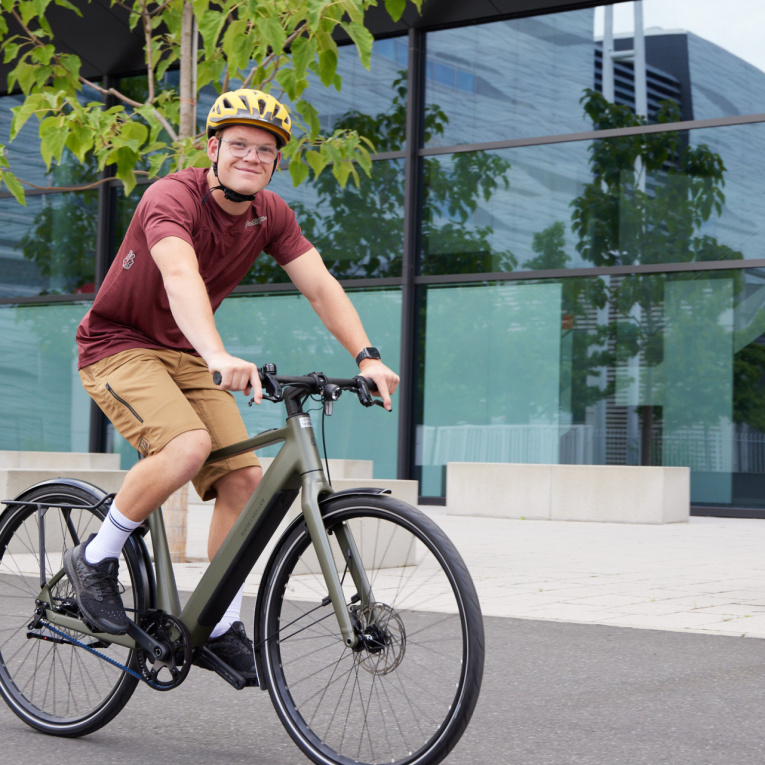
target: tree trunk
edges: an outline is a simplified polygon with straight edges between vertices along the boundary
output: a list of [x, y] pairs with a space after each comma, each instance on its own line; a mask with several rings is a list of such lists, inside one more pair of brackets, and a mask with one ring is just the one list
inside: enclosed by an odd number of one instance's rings
[[183, 8], [180, 48], [180, 93], [179, 138], [183, 139], [193, 136], [197, 133], [196, 116], [197, 26], [192, 2], [186, 1]]

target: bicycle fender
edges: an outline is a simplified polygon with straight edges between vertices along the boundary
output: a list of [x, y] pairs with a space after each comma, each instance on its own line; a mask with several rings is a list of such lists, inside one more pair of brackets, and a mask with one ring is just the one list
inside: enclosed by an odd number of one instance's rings
[[[135, 555], [143, 564], [145, 593], [147, 593], [147, 604], [153, 608], [156, 601], [156, 586], [151, 558], [143, 538], [140, 534], [132, 533], [125, 544], [131, 546]], [[65, 477], [43, 480], [29, 487], [11, 500], [15, 502], [23, 501], [28, 494], [40, 487], [57, 484], [61, 484], [93, 493], [100, 500], [108, 496], [107, 492], [90, 482], [75, 478]], [[12, 506], [7, 506], [0, 516], [0, 521], [10, 510]]]
[[359, 487], [357, 488], [351, 488], [324, 495], [320, 498], [319, 503], [320, 507], [332, 500], [339, 497], [371, 495], [376, 496], [386, 494], [391, 494], [391, 490], [386, 488], [374, 487]]

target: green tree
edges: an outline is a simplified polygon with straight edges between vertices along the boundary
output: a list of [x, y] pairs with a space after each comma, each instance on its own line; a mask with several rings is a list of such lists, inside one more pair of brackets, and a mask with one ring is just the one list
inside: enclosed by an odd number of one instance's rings
[[[317, 197], [316, 204], [292, 204], [306, 236], [320, 251], [330, 271], [338, 278], [365, 278], [400, 275], [403, 243], [404, 187], [401, 161], [375, 162], [374, 172], [354, 186], [349, 184], [341, 188], [326, 174], [313, 177], [312, 185]], [[481, 199], [488, 201], [497, 189], [508, 187], [509, 162], [495, 154], [478, 152], [456, 154], [449, 167], [432, 158], [425, 160], [422, 228], [424, 240], [430, 243], [428, 250], [443, 253], [439, 258], [426, 259], [422, 266], [423, 273], [460, 272], [468, 273], [486, 271], [485, 259], [490, 256], [498, 266], [493, 270], [511, 270], [516, 261], [510, 252], [493, 252], [489, 241], [491, 226], [466, 227]], [[398, 151], [405, 141], [407, 81], [402, 73], [393, 84], [394, 98], [388, 111], [370, 115], [354, 110], [343, 115], [335, 124], [335, 129], [362, 134], [370, 138], [379, 152]], [[425, 113], [425, 141], [442, 134], [449, 120], [439, 105], [429, 104]], [[259, 259], [248, 277], [253, 282], [270, 282], [284, 278], [268, 259]]]
[[[728, 261], [744, 256], [699, 231], [702, 225], [723, 210], [724, 164], [720, 156], [703, 143], [693, 147], [678, 130], [595, 140], [590, 147], [590, 163], [593, 179], [573, 202], [572, 227], [578, 238], [576, 246], [583, 259], [597, 266], [627, 266], [665, 263], [670, 252], [673, 262]], [[641, 274], [611, 278], [606, 298], [615, 319], [610, 325], [616, 363], [637, 357], [643, 372], [641, 386], [641, 464], [651, 464], [654, 426], [663, 383], [656, 373], [664, 358], [663, 344], [665, 321], [662, 309], [666, 276]], [[582, 99], [584, 109], [596, 128], [605, 129], [646, 126], [647, 118], [634, 114], [628, 107], [610, 103], [599, 93], [587, 89]], [[668, 100], [661, 105], [655, 121], [660, 124], [678, 122], [680, 115], [676, 104]]]
[[[68, 150], [81, 162], [94, 155], [99, 171], [111, 166], [129, 194], [134, 186], [141, 157], [148, 157], [147, 175], [154, 178], [169, 162], [171, 169], [206, 163], [204, 134], [199, 132], [194, 107], [198, 92], [209, 84], [222, 91], [236, 86], [255, 87], [287, 99], [297, 124], [297, 138], [284, 150], [294, 184], [299, 185], [311, 171], [318, 175], [328, 166], [339, 183], [359, 178], [356, 166], [369, 173], [371, 142], [359, 133], [338, 128], [331, 135], [322, 135], [317, 112], [306, 93], [310, 75], [315, 75], [325, 87], [341, 88], [335, 33], [345, 33], [356, 46], [363, 66], [369, 67], [373, 39], [364, 25], [364, 14], [378, 0], [204, 0], [121, 0], [120, 5], [129, 11], [131, 27], [143, 29], [146, 70], [145, 98], [138, 99], [83, 77], [79, 57], [62, 50], [46, 15], [53, 3], [81, 16], [79, 9], [68, 0], [0, 0], [0, 46], [6, 63], [13, 63], [8, 82], [9, 91], [20, 89], [25, 100], [13, 109], [10, 142], [33, 115], [39, 120], [40, 150], [48, 168]], [[13, 172], [6, 147], [0, 144], [0, 181], [23, 203], [23, 186]], [[419, 9], [422, 0], [384, 0], [391, 18], [398, 19], [409, 1]], [[180, 87], [163, 87], [163, 80], [170, 67], [180, 69]], [[105, 109], [104, 101], [85, 101], [81, 95], [86, 85], [114, 104]]]

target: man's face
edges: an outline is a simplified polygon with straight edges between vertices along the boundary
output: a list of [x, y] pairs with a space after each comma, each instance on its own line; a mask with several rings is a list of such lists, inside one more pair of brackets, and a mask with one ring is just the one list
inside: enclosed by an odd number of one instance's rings
[[[208, 140], [207, 151], [210, 160], [218, 163], [218, 176], [221, 183], [239, 193], [247, 195], [257, 193], [266, 187], [270, 180], [275, 166], [278, 166], [279, 158], [272, 162], [265, 161], [259, 158], [254, 146], [271, 146], [275, 151], [278, 145], [273, 134], [268, 131], [250, 126], [234, 125], [221, 130]], [[231, 144], [241, 150], [240, 144], [245, 144], [251, 147], [245, 157], [234, 157]]]

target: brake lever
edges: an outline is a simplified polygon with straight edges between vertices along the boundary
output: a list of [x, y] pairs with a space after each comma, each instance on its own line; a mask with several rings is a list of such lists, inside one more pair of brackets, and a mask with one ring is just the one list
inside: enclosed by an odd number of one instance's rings
[[357, 394], [360, 402], [363, 406], [368, 407], [376, 405], [380, 406], [384, 408], [384, 405], [382, 401], [373, 397], [370, 392], [369, 387], [367, 383], [367, 379], [359, 375], [354, 378], [357, 385]]

